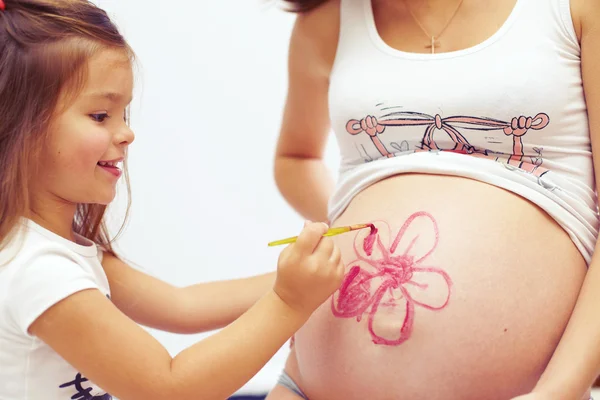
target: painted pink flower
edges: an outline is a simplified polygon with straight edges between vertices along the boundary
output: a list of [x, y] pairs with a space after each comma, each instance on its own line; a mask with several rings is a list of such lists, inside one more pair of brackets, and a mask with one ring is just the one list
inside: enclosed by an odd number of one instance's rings
[[[359, 322], [366, 313], [368, 317], [368, 329], [375, 344], [392, 345], [399, 345], [411, 337], [416, 306], [435, 311], [445, 308], [449, 304], [452, 282], [448, 274], [441, 269], [430, 266], [425, 263], [437, 247], [439, 240], [439, 232], [436, 220], [427, 212], [417, 212], [410, 216], [394, 238], [388, 224], [384, 222], [375, 222], [371, 232], [364, 230], [358, 233], [354, 242], [354, 249], [358, 258], [351, 263], [340, 288], [332, 298], [332, 312], [338, 318], [356, 318]], [[389, 327], [398, 326], [397, 331], [389, 332]]]

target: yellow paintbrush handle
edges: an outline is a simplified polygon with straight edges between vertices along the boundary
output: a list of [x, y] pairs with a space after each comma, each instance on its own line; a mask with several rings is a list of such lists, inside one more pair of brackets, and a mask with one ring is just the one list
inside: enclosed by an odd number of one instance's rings
[[323, 236], [332, 236], [350, 231], [352, 229], [349, 227], [340, 227], [336, 228], [332, 228], [327, 231]]
[[[371, 225], [365, 224], [367, 225], [357, 225], [341, 227], [334, 228], [330, 228], [323, 236], [332, 236], [347, 232], [358, 229], [369, 227]], [[298, 236], [292, 237], [268, 243], [268, 246], [272, 247], [275, 246], [294, 243], [297, 240]]]
[[290, 244], [296, 242], [296, 241], [298, 237], [296, 236], [294, 237], [292, 237], [268, 243], [268, 246], [272, 247], [286, 244]]

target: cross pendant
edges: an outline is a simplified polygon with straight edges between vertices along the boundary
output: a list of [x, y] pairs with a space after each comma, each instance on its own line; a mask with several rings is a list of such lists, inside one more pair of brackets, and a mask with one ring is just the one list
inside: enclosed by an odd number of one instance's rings
[[426, 46], [426, 48], [430, 48], [431, 50], [431, 54], [435, 54], [435, 47], [439, 47], [440, 46], [439, 41], [437, 41], [436, 42], [435, 37], [432, 36], [431, 39], [431, 44]]

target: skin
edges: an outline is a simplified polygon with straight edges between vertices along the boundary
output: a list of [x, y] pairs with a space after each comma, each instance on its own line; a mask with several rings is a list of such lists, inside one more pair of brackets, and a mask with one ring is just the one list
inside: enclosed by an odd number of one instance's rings
[[[325, 169], [322, 158], [330, 126], [327, 103], [329, 78], [336, 50], [339, 27], [339, 1], [332, 0], [314, 11], [298, 16], [291, 39], [289, 65], [289, 90], [276, 157], [275, 174], [281, 192], [291, 205], [303, 215], [322, 220], [326, 219], [327, 200], [333, 191], [330, 178], [322, 178]], [[572, 255], [565, 261], [578, 265], [573, 268], [573, 286], [578, 290], [579, 284], [583, 284], [578, 298], [568, 299], [576, 305], [574, 310], [566, 310], [570, 316], [566, 330], [562, 336], [554, 353], [549, 355], [549, 363], [530, 394], [519, 397], [519, 400], [586, 398], [586, 393], [600, 370], [600, 350], [600, 323], [595, 316], [600, 294], [600, 277], [598, 256], [594, 256], [585, 278], [579, 273], [583, 271], [579, 254], [565, 248]], [[600, 6], [594, 2], [582, 0], [571, 0], [571, 11], [576, 33], [581, 45], [581, 60], [584, 89], [588, 110], [593, 155], [600, 153], [600, 78], [597, 73], [600, 63]], [[443, 51], [453, 51], [476, 45], [494, 33], [506, 18], [514, 4], [514, 0], [501, 0], [483, 3], [465, 0], [461, 10], [443, 35]], [[388, 45], [404, 51], [426, 53], [429, 42], [400, 1], [373, 1], [373, 7], [379, 34]], [[423, 25], [435, 32], [435, 27], [443, 26], [455, 7], [455, 2], [433, 0], [413, 1], [407, 2]], [[296, 381], [303, 381], [303, 374], [299, 367], [297, 350], [293, 348], [285, 368]], [[299, 398], [282, 387], [276, 387], [269, 396], [270, 400], [291, 400]], [[369, 203], [368, 194], [359, 198], [365, 208], [378, 206], [373, 202]], [[552, 221], [544, 221], [540, 218], [536, 223], [555, 231]], [[568, 243], [570, 239], [556, 231], [557, 243]], [[594, 156], [597, 185], [600, 168], [600, 158]], [[335, 225], [352, 220], [346, 212]], [[407, 180], [397, 184], [418, 187], [419, 183]], [[340, 241], [344, 258], [353, 256], [344, 250], [345, 246]], [[356, 218], [362, 217], [360, 212], [348, 211]], [[526, 208], [530, 206], [515, 203], [514, 207]], [[306, 193], [311, 193], [311, 199], [305, 199]], [[496, 198], [500, 194], [488, 193]], [[473, 191], [482, 189], [468, 187]], [[469, 18], [469, 13], [478, 16]], [[396, 217], [390, 216], [389, 223]]]
[[33, 185], [34, 195], [31, 218], [43, 225], [50, 225], [63, 237], [74, 240], [70, 225], [77, 203], [86, 203], [109, 204], [115, 196], [118, 178], [98, 166], [99, 161], [124, 159], [128, 146], [134, 141], [134, 134], [124, 120], [125, 110], [132, 97], [130, 89], [133, 85], [133, 75], [129, 61], [125, 56], [115, 52], [106, 52], [107, 59], [100, 61], [97, 57], [90, 63], [88, 83], [72, 104], [66, 103], [70, 100], [63, 95], [59, 101], [58, 110], [66, 109], [54, 118], [49, 129], [49, 139], [40, 160], [40, 173]]
[[[321, 239], [328, 226], [321, 223], [306, 223], [296, 243], [281, 251], [277, 273], [237, 280], [202, 284], [181, 288], [174, 287], [132, 268], [113, 256], [105, 255], [103, 264], [111, 289], [111, 302], [97, 290], [84, 290], [67, 297], [44, 312], [29, 328], [29, 332], [43, 341], [86, 377], [114, 396], [124, 400], [177, 398], [195, 400], [200, 392], [205, 399], [223, 399], [234, 393], [256, 373], [339, 285], [343, 276], [339, 250], [330, 238]], [[48, 143], [42, 156], [40, 170], [46, 172], [34, 185], [34, 201], [29, 217], [42, 226], [68, 239], [75, 240], [71, 227], [77, 203], [109, 204], [113, 199], [118, 178], [100, 167], [97, 162], [122, 158], [135, 137], [122, 117], [132, 97], [133, 81], [132, 70], [126, 55], [114, 50], [104, 50], [89, 60], [87, 80], [82, 92], [53, 122]], [[163, 346], [138, 324], [178, 333], [195, 333], [227, 326], [214, 335], [172, 357]]]

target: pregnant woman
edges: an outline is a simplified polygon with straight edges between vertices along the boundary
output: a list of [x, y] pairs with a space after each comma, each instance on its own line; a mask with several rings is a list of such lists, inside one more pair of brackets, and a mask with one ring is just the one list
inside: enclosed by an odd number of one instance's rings
[[[297, 0], [288, 2], [299, 14], [290, 40], [289, 89], [275, 166], [276, 182], [287, 201], [308, 220], [329, 220], [333, 226], [372, 223], [372, 228], [336, 237], [346, 266], [345, 280], [330, 300], [320, 307], [297, 334], [283, 376], [268, 400], [413, 400], [526, 399], [583, 399], [600, 368], [600, 264], [593, 255], [599, 230], [592, 151], [600, 152], [600, 4], [582, 0]], [[330, 128], [334, 131], [341, 153], [341, 169], [336, 186], [328, 176], [322, 158]]]

